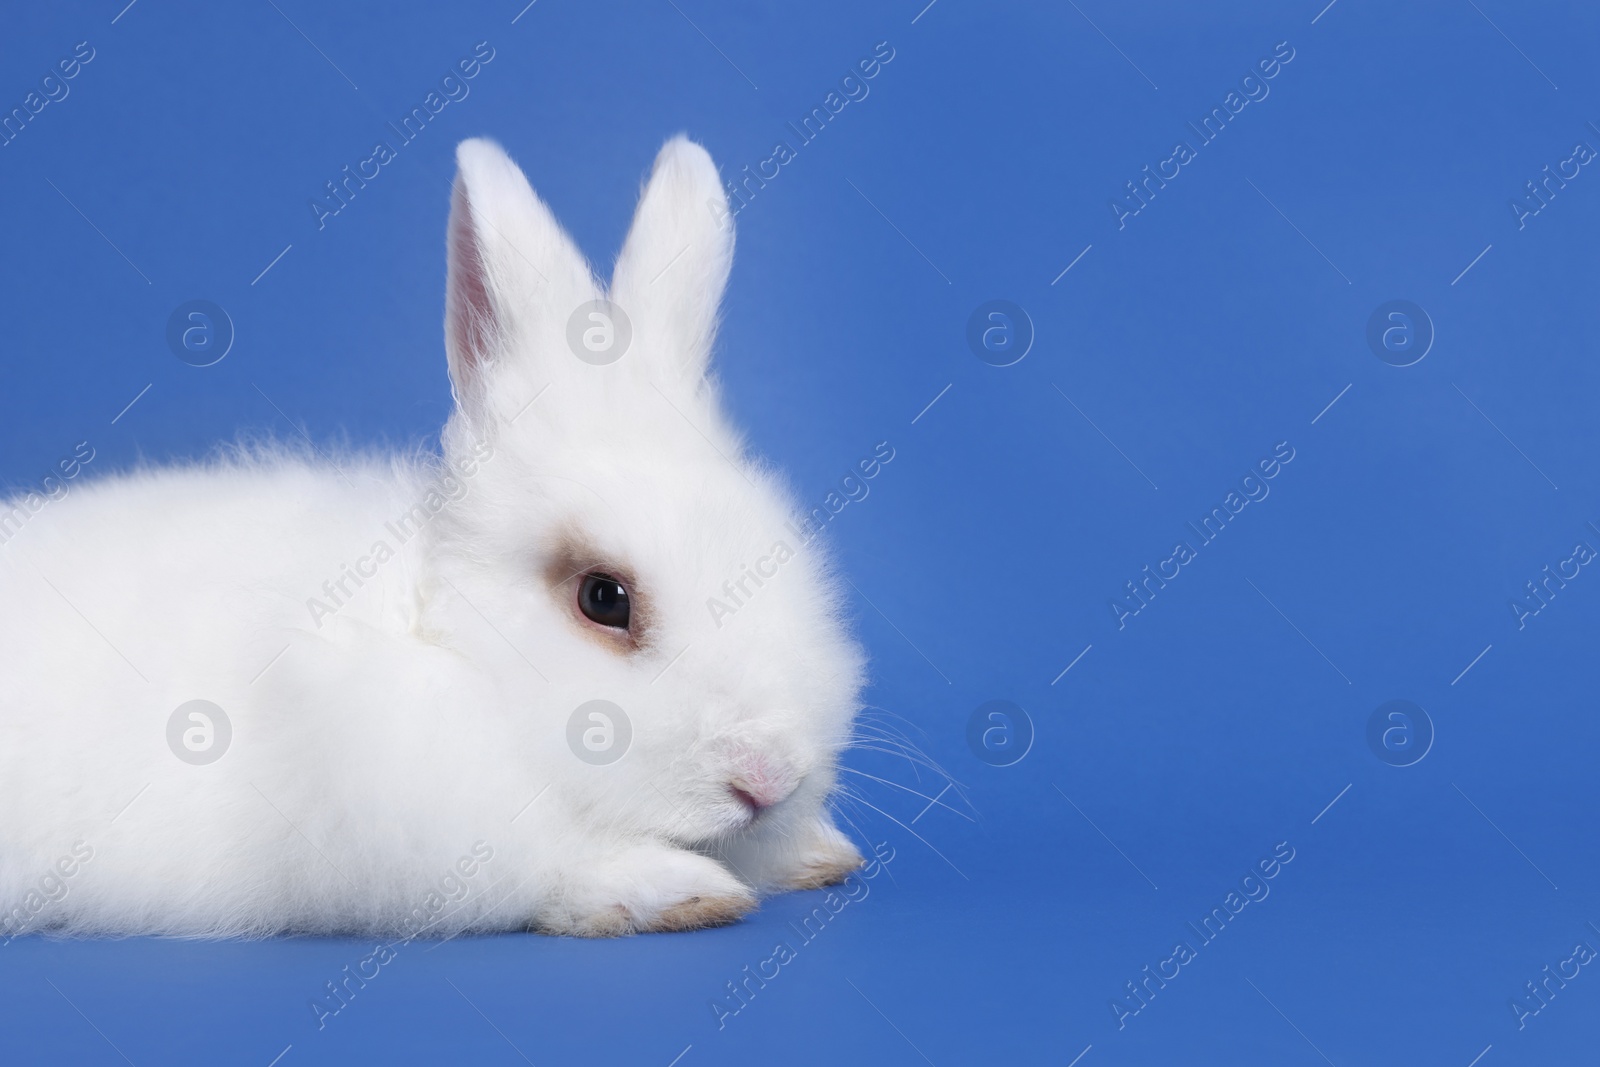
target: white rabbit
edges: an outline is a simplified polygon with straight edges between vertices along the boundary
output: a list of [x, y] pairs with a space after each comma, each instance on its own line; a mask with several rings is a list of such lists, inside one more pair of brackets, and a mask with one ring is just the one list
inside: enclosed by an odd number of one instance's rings
[[[0, 551], [0, 936], [30, 931], [213, 936], [293, 932], [535, 930], [597, 937], [731, 922], [754, 907], [759, 892], [837, 883], [862, 862], [827, 806], [863, 684], [864, 659], [839, 619], [839, 594], [776, 477], [749, 458], [722, 413], [707, 365], [734, 242], [721, 181], [706, 151], [680, 136], [660, 150], [607, 292], [506, 153], [485, 139], [461, 143], [449, 227], [446, 347], [457, 406], [442, 434], [443, 456], [309, 455], [276, 446], [201, 466], [148, 470], [82, 485], [33, 514]], [[582, 705], [608, 700], [626, 715], [591, 718]], [[740, 589], [736, 615], [707, 610]], [[222, 709], [196, 716], [179, 707], [198, 699]]]

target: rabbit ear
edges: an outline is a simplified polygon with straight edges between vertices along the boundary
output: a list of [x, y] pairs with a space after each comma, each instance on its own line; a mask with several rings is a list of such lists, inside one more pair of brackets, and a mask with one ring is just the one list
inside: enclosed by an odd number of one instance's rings
[[733, 248], [732, 218], [716, 167], [704, 148], [680, 135], [668, 141], [659, 152], [613, 275], [612, 300], [635, 321], [635, 332], [647, 332], [662, 342], [649, 348], [661, 358], [673, 361], [668, 371], [673, 374], [704, 373], [714, 337], [718, 309], [730, 271]]
[[469, 409], [481, 407], [487, 391], [488, 369], [514, 352], [541, 351], [540, 343], [561, 338], [572, 308], [594, 296], [595, 284], [586, 263], [516, 165], [497, 144], [485, 139], [470, 139], [459, 144], [449, 226], [446, 313], [446, 343], [450, 374], [459, 403]]

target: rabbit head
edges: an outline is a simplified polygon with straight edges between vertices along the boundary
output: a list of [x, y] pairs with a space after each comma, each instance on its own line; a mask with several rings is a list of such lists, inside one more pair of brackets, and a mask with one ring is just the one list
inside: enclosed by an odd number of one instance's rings
[[[718, 310], [731, 265], [733, 234], [719, 175], [705, 150], [681, 137], [668, 142], [657, 157], [608, 289], [604, 288], [515, 164], [492, 142], [472, 139], [459, 146], [448, 241], [447, 350], [457, 407], [443, 435], [446, 460], [471, 471], [470, 491], [437, 527], [429, 628], [500, 682], [506, 711], [490, 744], [507, 747], [593, 820], [695, 846], [727, 840], [790, 812], [819, 809], [834, 784], [836, 758], [858, 705], [864, 660], [839, 619], [838, 598], [817, 545], [804, 543], [791, 500], [773, 474], [746, 456], [739, 436], [725, 421], [708, 368]], [[602, 761], [610, 744], [627, 748], [613, 763], [585, 760], [568, 727], [583, 706], [598, 699], [622, 711], [578, 718], [576, 728]]]

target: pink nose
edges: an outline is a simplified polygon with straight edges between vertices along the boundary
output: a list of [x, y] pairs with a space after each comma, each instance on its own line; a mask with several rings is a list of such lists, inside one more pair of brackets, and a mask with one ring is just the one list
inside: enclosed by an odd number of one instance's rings
[[744, 730], [719, 739], [717, 756], [722, 767], [722, 779], [729, 798], [738, 801], [752, 817], [782, 802], [794, 792], [805, 776], [803, 770], [797, 766], [782, 738], [747, 726]]
[[755, 814], [779, 803], [792, 793], [797, 784], [793, 773], [773, 760], [759, 755], [747, 753], [735, 761], [735, 772], [728, 781], [728, 788], [731, 794]]

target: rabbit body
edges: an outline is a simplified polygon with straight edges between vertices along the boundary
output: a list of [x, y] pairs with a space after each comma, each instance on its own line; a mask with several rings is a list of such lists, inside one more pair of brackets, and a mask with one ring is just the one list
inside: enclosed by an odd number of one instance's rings
[[[428, 933], [529, 928], [587, 936], [689, 928], [731, 921], [754, 907], [760, 892], [835, 883], [861, 862], [827, 809], [863, 679], [863, 657], [840, 623], [835, 585], [774, 474], [750, 460], [723, 417], [706, 367], [733, 246], [721, 184], [706, 153], [680, 137], [661, 150], [609, 289], [604, 291], [514, 164], [491, 142], [464, 142], [452, 208], [446, 337], [457, 408], [442, 435], [443, 455], [343, 455], [268, 447], [204, 465], [144, 471], [83, 484], [33, 514], [0, 553], [0, 845], [0, 937], [36, 930], [217, 936], [307, 931]], [[597, 624], [580, 606], [595, 580], [622, 585], [633, 613], [626, 628]], [[625, 350], [593, 359], [591, 327]], [[709, 609], [730, 595], [741, 604], [735, 617]]]

